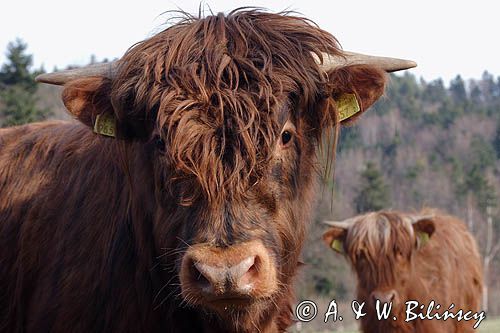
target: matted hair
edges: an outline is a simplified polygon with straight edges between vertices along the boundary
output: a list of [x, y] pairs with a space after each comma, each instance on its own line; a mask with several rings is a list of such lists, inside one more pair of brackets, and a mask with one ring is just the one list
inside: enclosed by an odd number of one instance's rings
[[394, 274], [396, 274], [393, 268], [397, 252], [407, 258], [411, 256], [415, 245], [414, 234], [411, 222], [402, 215], [391, 211], [382, 211], [365, 214], [357, 219], [354, 226], [350, 229], [345, 241], [345, 245], [348, 255], [353, 266], [358, 266], [361, 254], [364, 259], [362, 263], [369, 271], [370, 280], [377, 284], [387, 285], [394, 281]]
[[[336, 112], [311, 112], [320, 97], [326, 100], [327, 78], [320, 70], [312, 55], [316, 54], [321, 59], [321, 53], [340, 54], [338, 43], [332, 35], [322, 30], [306, 19], [284, 13], [274, 14], [255, 9], [242, 8], [232, 11], [226, 17], [222, 14], [201, 18], [186, 16], [174, 25], [131, 48], [120, 61], [121, 65], [117, 76], [112, 85], [110, 93], [117, 118], [140, 123], [149, 117], [156, 118], [157, 132], [166, 143], [166, 159], [176, 170], [169, 170], [171, 179], [195, 177], [200, 185], [199, 192], [204, 192], [210, 202], [222, 202], [229, 197], [240, 195], [259, 177], [267, 163], [263, 163], [270, 155], [279, 130], [276, 115], [291, 96], [300, 98], [294, 111], [305, 113], [291, 115], [308, 121], [314, 137], [319, 141], [321, 130], [336, 123]], [[183, 199], [188, 203], [199, 194], [196, 190]], [[315, 107], [333, 108], [328, 102]]]

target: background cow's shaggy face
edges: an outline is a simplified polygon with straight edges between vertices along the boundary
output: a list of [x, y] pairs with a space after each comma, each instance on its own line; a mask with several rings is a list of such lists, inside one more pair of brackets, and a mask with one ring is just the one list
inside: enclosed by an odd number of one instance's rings
[[63, 98], [68, 109], [84, 123], [92, 127], [97, 114], [108, 112], [116, 118], [118, 139], [140, 141], [150, 157], [156, 202], [154, 233], [156, 250], [168, 272], [174, 272], [167, 289], [176, 295], [175, 285], [180, 282], [180, 293], [187, 304], [205, 307], [222, 316], [232, 316], [231, 324], [241, 325], [249, 312], [260, 319], [289, 305], [282, 295], [290, 293], [290, 281], [295, 272], [307, 222], [311, 211], [318, 162], [315, 153], [323, 133], [339, 123], [334, 99], [344, 93], [356, 94], [363, 112], [383, 93], [385, 74], [377, 68], [360, 65], [340, 68], [328, 73], [322, 73], [312, 54], [340, 54], [334, 37], [300, 18], [250, 11], [236, 11], [227, 16], [219, 15], [200, 19], [188, 18], [130, 49], [121, 60], [117, 76], [113, 80], [97, 77], [77, 80], [66, 85]]
[[345, 227], [333, 227], [324, 233], [323, 238], [326, 243], [337, 251], [345, 254], [357, 274], [358, 280], [358, 298], [368, 300], [370, 306], [374, 307], [376, 300], [387, 303], [392, 302], [394, 314], [399, 314], [404, 308], [404, 302], [412, 298], [413, 285], [409, 283], [413, 273], [413, 259], [417, 252], [424, 246], [434, 232], [434, 222], [427, 217], [418, 217], [392, 212], [376, 212], [356, 217], [347, 221]]

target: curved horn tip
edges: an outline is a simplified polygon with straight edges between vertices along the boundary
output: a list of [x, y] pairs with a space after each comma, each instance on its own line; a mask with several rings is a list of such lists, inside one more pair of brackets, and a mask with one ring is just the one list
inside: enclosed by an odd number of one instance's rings
[[349, 223], [345, 221], [322, 221], [323, 224], [330, 226], [339, 228], [346, 229], [349, 227]]
[[335, 221], [321, 221], [321, 223], [327, 225], [331, 226], [335, 224], [337, 222]]
[[414, 68], [418, 66], [416, 62], [411, 60], [407, 60], [408, 65], [407, 63], [408, 68]]
[[117, 61], [111, 62], [94, 64], [83, 67], [71, 69], [64, 70], [51, 73], [47, 73], [38, 75], [35, 79], [36, 82], [39, 82], [56, 85], [63, 85], [68, 82], [76, 79], [85, 77], [94, 76], [103, 76], [109, 78], [113, 78], [116, 73], [117, 69]]
[[[319, 65], [325, 70], [329, 70], [345, 66], [365, 64], [379, 67], [387, 72], [394, 72], [413, 68], [417, 66], [416, 62], [409, 60], [387, 57], [369, 55], [347, 51], [342, 51], [342, 54], [338, 55], [330, 55], [326, 53], [323, 53], [323, 62]], [[319, 63], [318, 55], [312, 54], [318, 63]]]
[[431, 220], [435, 218], [436, 216], [437, 215], [430, 214], [428, 215], [409, 215], [410, 222], [413, 224], [419, 222], [417, 221], [427, 220]]
[[63, 85], [67, 82], [58, 75], [54, 75], [57, 73], [44, 73], [46, 74], [41, 74], [35, 77], [35, 82], [56, 85]]
[[70, 75], [68, 75], [64, 72], [55, 72], [51, 73], [47, 73], [41, 74], [35, 77], [35, 81], [39, 83], [42, 83], [54, 85], [63, 85], [69, 81], [73, 77]]
[[44, 74], [40, 74], [35, 77], [35, 82], [44, 83], [46, 80], [46, 75], [47, 75], [45, 72]]
[[417, 67], [417, 63], [414, 61], [410, 60], [398, 59], [399, 61], [399, 63], [393, 68], [388, 69], [385, 71], [390, 72], [394, 72], [402, 70], [405, 70]]

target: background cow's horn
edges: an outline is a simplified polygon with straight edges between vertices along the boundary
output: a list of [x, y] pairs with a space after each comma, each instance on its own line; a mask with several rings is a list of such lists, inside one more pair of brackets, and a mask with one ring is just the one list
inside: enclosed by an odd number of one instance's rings
[[417, 65], [414, 61], [394, 58], [375, 56], [367, 55], [346, 51], [342, 51], [343, 55], [335, 55], [333, 56], [323, 52], [323, 62], [320, 66], [324, 71], [328, 71], [340, 67], [351, 65], [358, 65], [362, 64], [376, 66], [388, 72], [393, 72], [416, 67]]
[[46, 83], [56, 85], [63, 85], [68, 82], [79, 78], [93, 76], [101, 76], [109, 78], [113, 78], [115, 74], [117, 67], [117, 60], [112, 62], [95, 64], [84, 67], [66, 70], [38, 75], [35, 79], [38, 82]]
[[409, 215], [407, 216], [409, 219], [411, 224], [414, 224], [420, 221], [425, 220], [431, 220], [435, 218], [435, 215]]
[[342, 229], [348, 229], [350, 226], [349, 220], [344, 220], [346, 221], [323, 221], [323, 224], [327, 224], [325, 225], [336, 227]]

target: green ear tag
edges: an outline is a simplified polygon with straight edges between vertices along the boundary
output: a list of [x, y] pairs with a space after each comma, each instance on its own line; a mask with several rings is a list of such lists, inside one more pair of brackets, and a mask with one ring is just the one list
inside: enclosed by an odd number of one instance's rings
[[341, 122], [348, 119], [357, 113], [361, 110], [359, 104], [355, 95], [353, 94], [343, 94], [335, 101], [339, 114], [339, 118]]
[[331, 248], [336, 251], [340, 253], [344, 253], [343, 245], [342, 241], [338, 240], [339, 239], [334, 239], [331, 244]]
[[96, 118], [94, 126], [94, 132], [98, 134], [104, 135], [106, 136], [115, 137], [116, 129], [116, 125], [114, 116], [110, 114], [99, 114]]
[[428, 233], [424, 232], [418, 232], [417, 235], [419, 242], [419, 246], [421, 247], [425, 246], [428, 242], [430, 238]]

